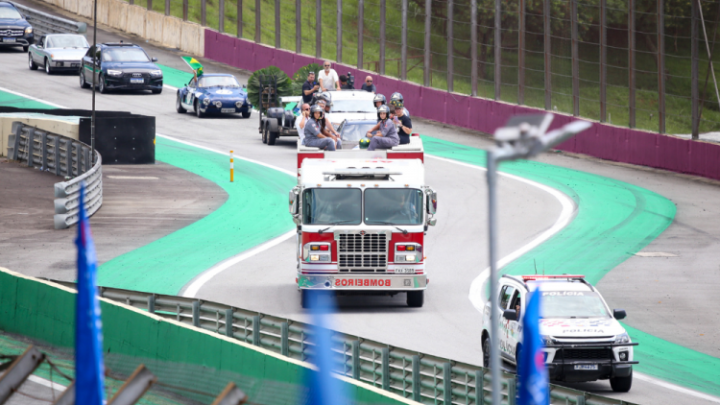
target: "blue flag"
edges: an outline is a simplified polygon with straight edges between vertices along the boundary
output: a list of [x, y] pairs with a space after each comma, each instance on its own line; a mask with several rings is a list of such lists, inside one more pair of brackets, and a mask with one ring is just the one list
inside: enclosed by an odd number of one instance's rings
[[76, 242], [78, 250], [78, 259], [76, 321], [76, 330], [75, 349], [76, 367], [75, 392], [77, 404], [90, 405], [103, 405], [105, 401], [104, 388], [104, 367], [102, 353], [102, 329], [99, 300], [97, 296], [97, 262], [95, 249], [84, 204], [85, 184], [82, 183], [80, 193], [78, 232]]
[[313, 362], [318, 368], [318, 372], [310, 371], [308, 384], [309, 388], [309, 398], [307, 404], [316, 405], [341, 405], [349, 403], [343, 392], [342, 382], [331, 374], [333, 369], [332, 332], [329, 328], [329, 315], [335, 311], [334, 297], [328, 292], [310, 290], [310, 309], [312, 313], [313, 325], [313, 332], [315, 339], [315, 352]]
[[548, 378], [544, 355], [542, 350], [543, 344], [540, 333], [540, 307], [541, 293], [536, 289], [527, 294], [527, 301], [523, 323], [523, 345], [520, 353], [518, 365], [519, 383], [519, 400], [518, 405], [549, 405]]

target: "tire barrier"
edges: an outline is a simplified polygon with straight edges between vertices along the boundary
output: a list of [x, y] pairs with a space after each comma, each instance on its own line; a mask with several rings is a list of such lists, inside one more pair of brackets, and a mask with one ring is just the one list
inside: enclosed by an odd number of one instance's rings
[[[12, 126], [12, 133], [9, 138], [8, 157], [12, 160], [23, 162], [29, 167], [33, 167], [43, 171], [48, 171], [71, 180], [54, 184], [55, 205], [54, 225], [55, 229], [65, 229], [78, 222], [79, 203], [81, 196], [84, 200], [88, 216], [92, 216], [102, 206], [102, 160], [100, 154], [95, 150], [95, 163], [92, 164], [90, 146], [76, 140], [36, 129], [20, 122], [14, 122]], [[86, 192], [83, 198], [80, 194], [80, 182], [86, 182]]]

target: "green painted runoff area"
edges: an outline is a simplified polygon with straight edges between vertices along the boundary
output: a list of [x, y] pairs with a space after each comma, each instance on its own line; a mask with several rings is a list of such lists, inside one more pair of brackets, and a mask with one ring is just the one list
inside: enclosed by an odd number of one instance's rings
[[[185, 86], [190, 80], [193, 76], [192, 72], [180, 70], [167, 66], [160, 64], [156, 64], [163, 72], [163, 83], [172, 87], [181, 88]], [[189, 66], [187, 69], [190, 70]]]
[[[547, 241], [501, 269], [501, 273], [518, 275], [535, 273], [535, 268], [548, 274], [584, 274], [589, 282], [596, 284], [605, 274], [643, 248], [661, 234], [672, 222], [677, 209], [671, 201], [651, 191], [620, 181], [592, 174], [533, 161], [521, 160], [501, 164], [500, 169], [504, 172], [532, 180], [559, 190], [574, 200], [578, 207], [577, 215], [570, 224]], [[650, 335], [625, 325], [633, 340], [641, 344], [635, 349], [635, 358], [641, 364], [634, 366], [636, 370], [688, 388], [720, 396], [720, 359], [681, 346]], [[486, 167], [486, 154], [483, 150], [424, 136], [425, 153], [479, 166]]]
[[229, 180], [229, 156], [207, 151], [163, 138], [157, 138], [156, 159], [188, 171], [214, 182], [227, 193], [228, 199], [219, 209], [190, 225], [151, 243], [106, 262], [99, 268], [98, 285], [127, 289], [174, 295], [196, 276], [223, 260], [247, 250], [291, 230], [294, 225], [287, 211], [287, 193], [297, 183], [293, 176], [256, 164], [239, 159], [235, 159], [235, 180], [231, 184]]
[[[300, 364], [277, 355], [267, 354], [262, 350], [208, 331], [203, 331], [101, 299], [101, 308], [104, 340], [103, 348], [106, 355], [112, 357], [122, 356], [129, 371], [140, 364], [166, 364], [163, 369], [151, 369], [159, 378], [172, 381], [176, 385], [190, 387], [198, 380], [214, 380], [230, 375], [247, 394], [251, 403], [275, 404], [298, 403], [278, 394], [274, 391], [291, 392], [295, 400], [304, 397], [306, 382], [313, 371]], [[72, 348], [74, 344], [76, 294], [41, 281], [0, 269], [0, 330], [38, 340], [58, 348]], [[398, 396], [369, 389], [366, 385], [342, 381], [342, 385], [349, 398], [360, 404], [396, 404], [409, 403]], [[226, 378], [220, 386], [228, 384]]]

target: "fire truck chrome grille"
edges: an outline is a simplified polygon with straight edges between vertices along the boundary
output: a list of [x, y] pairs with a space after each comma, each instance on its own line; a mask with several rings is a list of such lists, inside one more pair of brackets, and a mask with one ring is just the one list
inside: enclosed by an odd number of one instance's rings
[[387, 254], [388, 244], [386, 234], [370, 233], [362, 235], [357, 233], [355, 234], [340, 234], [338, 240], [338, 263], [339, 271], [344, 272], [386, 272], [387, 266]]

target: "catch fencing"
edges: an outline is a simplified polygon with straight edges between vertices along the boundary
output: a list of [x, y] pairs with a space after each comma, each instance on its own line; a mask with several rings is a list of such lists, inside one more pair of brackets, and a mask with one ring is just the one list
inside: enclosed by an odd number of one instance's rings
[[[490, 371], [482, 367], [442, 358], [343, 333], [333, 332], [335, 368], [336, 372], [413, 400], [428, 404], [465, 404], [470, 405], [490, 403]], [[100, 287], [99, 296], [115, 301], [158, 315], [242, 341], [297, 360], [312, 361], [315, 349], [312, 327], [304, 323], [203, 300], [110, 288]], [[597, 405], [632, 405], [631, 403], [551, 384], [550, 395], [552, 404]], [[502, 372], [502, 404], [516, 405], [517, 380], [514, 374]], [[74, 289], [74, 283], [50, 280]]]
[[68, 180], [54, 184], [54, 199], [55, 212], [54, 221], [55, 229], [65, 229], [79, 221], [80, 183], [86, 182], [84, 199], [87, 215], [92, 216], [102, 205], [102, 162], [100, 154], [95, 151], [95, 158], [93, 163], [90, 146], [76, 140], [47, 132], [19, 122], [13, 122], [12, 131], [8, 143], [8, 159], [19, 161], [28, 166], [53, 173], [57, 176], [63, 177]]
[[86, 32], [87, 28], [87, 24], [82, 22], [78, 22], [51, 15], [16, 3], [12, 3], [26, 18], [33, 28], [37, 37], [51, 33], [60, 33], [81, 34]]
[[719, 37], [720, 3], [714, 0], [256, 0], [164, 0], [129, 0], [134, 4], [198, 23], [224, 33], [283, 49], [332, 60], [361, 69], [444, 90], [571, 114], [617, 125], [663, 133], [697, 134], [720, 130], [720, 110], [712, 70], [719, 72], [720, 58], [714, 44]]

